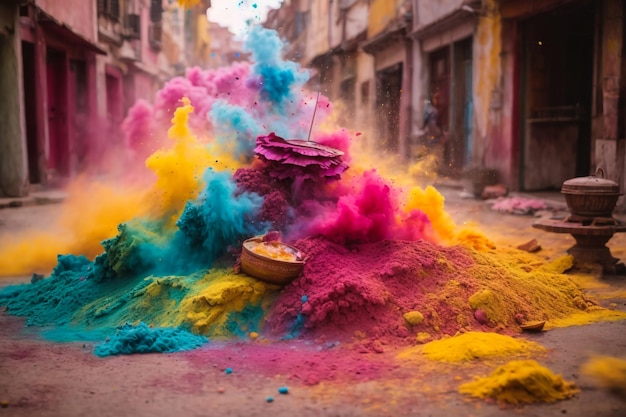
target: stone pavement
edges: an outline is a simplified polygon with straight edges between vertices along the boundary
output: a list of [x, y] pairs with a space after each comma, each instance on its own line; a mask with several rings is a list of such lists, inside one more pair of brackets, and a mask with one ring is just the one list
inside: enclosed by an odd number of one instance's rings
[[37, 205], [60, 203], [64, 201], [67, 196], [65, 191], [58, 189], [37, 189], [30, 192], [28, 196], [24, 197], [16, 197], [14, 198], [10, 197], [0, 198], [0, 209], [25, 207]]

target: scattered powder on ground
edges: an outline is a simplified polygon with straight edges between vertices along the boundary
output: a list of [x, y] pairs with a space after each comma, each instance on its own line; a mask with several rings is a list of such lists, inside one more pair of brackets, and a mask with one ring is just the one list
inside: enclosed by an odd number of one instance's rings
[[144, 323], [140, 323], [136, 325], [128, 324], [121, 326], [113, 336], [103, 344], [96, 346], [94, 350], [95, 354], [102, 357], [113, 355], [139, 353], [169, 353], [194, 349], [202, 345], [207, 342], [206, 338], [202, 336], [192, 334], [179, 328], [174, 329], [166, 328], [151, 328]]
[[459, 362], [477, 359], [511, 356], [543, 351], [546, 349], [536, 343], [494, 333], [480, 332], [468, 332], [460, 335], [430, 342], [424, 345], [407, 349], [398, 354], [398, 359], [409, 359], [421, 353], [432, 360], [446, 362]]
[[492, 207], [492, 209], [503, 212], [514, 214], [531, 214], [539, 210], [544, 210], [548, 208], [545, 202], [541, 200], [516, 197], [512, 197], [508, 198], [504, 198], [497, 201]]
[[203, 369], [213, 366], [223, 369], [227, 367], [232, 368], [234, 373], [245, 375], [251, 373], [258, 373], [271, 377], [279, 377], [294, 383], [309, 385], [315, 385], [326, 382], [343, 382], [366, 381], [377, 379], [399, 367], [391, 358], [373, 354], [357, 354], [336, 340], [312, 341], [306, 340], [272, 341], [262, 338], [248, 342], [230, 342], [226, 345], [222, 342], [212, 342], [199, 349], [185, 353], [184, 357], [197, 369]]
[[472, 382], [462, 384], [459, 389], [460, 393], [480, 398], [491, 398], [503, 403], [513, 404], [543, 402], [549, 403], [569, 398], [579, 391], [573, 383], [564, 381], [560, 375], [556, 375], [547, 368], [532, 360], [512, 361], [498, 368], [488, 377], [478, 378]]
[[622, 396], [623, 399], [626, 399], [626, 358], [620, 358], [605, 356], [598, 356], [591, 359], [582, 366], [582, 372], [592, 378], [601, 387]]

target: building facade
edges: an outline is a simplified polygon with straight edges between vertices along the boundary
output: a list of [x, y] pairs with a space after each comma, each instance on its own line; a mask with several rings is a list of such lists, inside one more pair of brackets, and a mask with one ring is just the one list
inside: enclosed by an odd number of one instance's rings
[[460, 178], [474, 172], [489, 172], [512, 190], [536, 190], [559, 189], [563, 181], [573, 177], [590, 175], [600, 168], [603, 174], [624, 186], [626, 175], [626, 91], [623, 19], [625, 4], [624, 0], [392, 0], [359, 1], [285, 0], [282, 7], [292, 8], [289, 13], [276, 12], [270, 27], [281, 29], [299, 27], [284, 31], [290, 54], [312, 70], [313, 79], [332, 100], [344, 100], [354, 112], [353, 122], [376, 118], [377, 136], [374, 146], [396, 155], [400, 161], [410, 162], [413, 157], [411, 146], [423, 133], [426, 102], [436, 103], [438, 122], [446, 134], [445, 158], [446, 174]]
[[18, 197], [27, 195], [32, 185], [52, 186], [61, 185], [78, 173], [86, 170], [106, 152], [123, 145], [120, 127], [128, 109], [139, 99], [152, 100], [154, 94], [166, 80], [182, 73], [188, 67], [199, 40], [196, 21], [200, 18], [206, 22], [205, 12], [211, 0], [205, 0], [193, 8], [184, 10], [175, 0], [7, 0], [0, 3], [0, 83], [3, 93], [0, 110], [0, 197]]

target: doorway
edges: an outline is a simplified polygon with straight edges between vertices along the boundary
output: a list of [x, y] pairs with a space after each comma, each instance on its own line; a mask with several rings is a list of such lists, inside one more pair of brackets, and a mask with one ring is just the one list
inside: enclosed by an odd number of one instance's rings
[[38, 141], [37, 111], [36, 104], [35, 46], [33, 43], [22, 41], [23, 92], [23, 96], [26, 134], [29, 180], [30, 184], [38, 184], [42, 182], [40, 165], [41, 150]]
[[47, 95], [48, 121], [48, 165], [49, 173], [52, 177], [57, 176], [69, 176], [69, 151], [68, 128], [68, 108], [67, 85], [67, 66], [66, 53], [48, 47], [46, 55]]
[[106, 85], [107, 115], [107, 135], [106, 144], [118, 144], [120, 136], [120, 127], [123, 121], [124, 110], [123, 105], [123, 90], [122, 71], [112, 66], [107, 65], [105, 81]]
[[382, 150], [394, 154], [399, 153], [399, 135], [400, 105], [402, 86], [402, 63], [399, 63], [377, 72], [376, 98], [376, 102], [379, 130], [379, 134], [382, 140]]
[[521, 25], [522, 40], [521, 45], [522, 71], [520, 91], [522, 95], [521, 116], [522, 125], [520, 188], [527, 191], [553, 189], [559, 189], [564, 181], [570, 178], [589, 175], [591, 140], [591, 108], [593, 73], [595, 8], [592, 1], [562, 7], [524, 21]]

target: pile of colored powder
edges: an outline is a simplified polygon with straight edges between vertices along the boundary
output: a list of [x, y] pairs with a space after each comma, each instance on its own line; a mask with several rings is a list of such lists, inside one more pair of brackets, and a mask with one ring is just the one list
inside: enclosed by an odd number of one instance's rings
[[52, 325], [59, 326], [55, 332], [46, 332], [47, 337], [58, 341], [93, 340], [91, 334], [112, 335], [119, 326], [140, 321], [161, 328], [176, 328], [202, 335], [235, 337], [259, 330], [264, 312], [276, 287], [243, 275], [234, 275], [230, 269], [219, 269], [182, 276], [144, 276], [140, 274], [120, 277], [113, 274], [104, 277], [98, 274], [98, 266], [85, 258], [68, 255], [59, 257], [59, 263], [50, 277], [27, 284], [4, 288], [0, 293], [0, 305], [5, 305], [9, 314], [27, 317], [27, 325], [47, 326]]
[[421, 351], [425, 356], [432, 360], [446, 362], [459, 362], [485, 358], [504, 357], [523, 354], [533, 352], [543, 351], [545, 349], [536, 343], [514, 338], [509, 336], [486, 332], [468, 332], [457, 336], [451, 337], [429, 342], [421, 347], [415, 347], [404, 351], [399, 354], [397, 358], [404, 359], [409, 359]]
[[[302, 275], [285, 288], [276, 301], [268, 320], [271, 329], [280, 334], [293, 331], [297, 327], [300, 332], [322, 333], [335, 332], [337, 338], [344, 339], [352, 335], [373, 350], [382, 349], [376, 343], [405, 345], [417, 340], [423, 342], [474, 330], [484, 331], [492, 328], [511, 331], [519, 330], [519, 325], [528, 321], [575, 317], [581, 323], [597, 320], [597, 313], [619, 317], [619, 312], [601, 309], [590, 302], [571, 280], [552, 264], [520, 251], [480, 252], [462, 246], [444, 247], [424, 241], [406, 241], [388, 240], [367, 244], [343, 246], [318, 237], [299, 241], [294, 244], [309, 257]], [[483, 311], [487, 318], [486, 322], [478, 319], [477, 310]], [[420, 317], [420, 320], [407, 320], [405, 317]]]
[[626, 360], [618, 358], [606, 356], [599, 356], [591, 359], [582, 366], [582, 372], [592, 378], [599, 386], [625, 398], [626, 398]]
[[[467, 298], [475, 287], [475, 278], [464, 271], [473, 263], [468, 251], [461, 247], [444, 248], [425, 241], [406, 241], [386, 240], [371, 244], [355, 245], [349, 248], [318, 237], [299, 241], [293, 244], [309, 257], [301, 277], [285, 288], [277, 299], [269, 318], [268, 323], [276, 333], [290, 332], [295, 324], [300, 321], [303, 331], [335, 334], [340, 339], [349, 338], [355, 332], [363, 332], [363, 343], [384, 339], [388, 343], [399, 343], [405, 345], [412, 339], [411, 331], [407, 326], [402, 314], [417, 309], [422, 310], [425, 320], [418, 326], [437, 327], [444, 331], [456, 332], [459, 326], [458, 315], [462, 317], [461, 324], [472, 325], [472, 313], [467, 303]], [[428, 299], [432, 296], [440, 297], [437, 302]]]
[[459, 389], [460, 393], [479, 398], [491, 398], [503, 403], [514, 404], [544, 402], [549, 403], [570, 398], [579, 391], [573, 383], [565, 381], [560, 375], [555, 375], [552, 371], [532, 360], [512, 361], [496, 369], [490, 376], [479, 378], [472, 382], [462, 384]]
[[536, 256], [517, 250], [503, 248], [496, 251], [476, 251], [471, 254], [476, 263], [467, 271], [477, 277], [479, 290], [473, 293], [468, 299], [469, 304], [474, 311], [480, 311], [486, 315], [485, 322], [491, 327], [499, 327], [514, 328], [526, 322], [540, 320], [555, 324], [564, 319], [563, 325], [585, 324], [604, 319], [613, 320], [626, 317], [626, 313], [603, 309], [587, 297], [584, 293], [564, 272], [573, 266], [573, 258], [569, 255], [547, 262]]
[[157, 328], [151, 328], [144, 323], [140, 323], [136, 325], [127, 324], [119, 328], [114, 336], [113, 336], [103, 344], [96, 346], [94, 350], [95, 354], [102, 357], [107, 356], [114, 355], [138, 353], [169, 353], [194, 349], [206, 343], [207, 339], [203, 336], [195, 335], [181, 329]]

